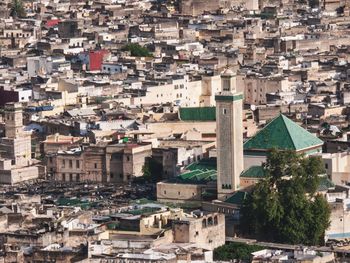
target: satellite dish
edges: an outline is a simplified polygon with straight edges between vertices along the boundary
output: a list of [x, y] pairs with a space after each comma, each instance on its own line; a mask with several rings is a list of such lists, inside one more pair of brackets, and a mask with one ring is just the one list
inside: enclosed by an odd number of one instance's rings
[[251, 111], [255, 111], [256, 109], [256, 105], [253, 105], [253, 103], [250, 107]]

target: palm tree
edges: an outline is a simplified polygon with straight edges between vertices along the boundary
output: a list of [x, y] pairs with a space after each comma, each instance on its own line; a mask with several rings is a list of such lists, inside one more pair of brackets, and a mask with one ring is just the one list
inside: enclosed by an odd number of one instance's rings
[[26, 15], [25, 8], [24, 10], [23, 2], [20, 0], [13, 0], [13, 2], [11, 4], [10, 15], [13, 17], [25, 17]]

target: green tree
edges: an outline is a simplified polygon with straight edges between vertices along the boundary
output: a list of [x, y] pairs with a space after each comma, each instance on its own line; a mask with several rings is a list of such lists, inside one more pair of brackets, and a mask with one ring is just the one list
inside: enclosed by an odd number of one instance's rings
[[230, 261], [234, 259], [244, 261], [250, 261], [251, 259], [251, 253], [264, 249], [264, 247], [259, 246], [255, 245], [251, 245], [233, 242], [231, 242], [219, 247], [214, 250], [214, 260], [217, 261]]
[[323, 164], [321, 159], [317, 157], [307, 157], [297, 154], [293, 151], [280, 151], [272, 150], [269, 154], [264, 168], [266, 177], [255, 186], [252, 193], [246, 200], [241, 210], [241, 224], [243, 232], [266, 240], [285, 243], [315, 245], [322, 243], [325, 230], [329, 227], [330, 209], [327, 202], [323, 196], [316, 193], [320, 182], [319, 175], [324, 172]]
[[19, 17], [21, 18], [26, 17], [26, 12], [24, 8], [23, 3], [21, 0], [13, 0], [10, 6], [10, 16], [15, 17]]
[[143, 167], [142, 168], [143, 176], [146, 181], [155, 182], [157, 182], [162, 179], [162, 177], [163, 169], [162, 164], [158, 163], [155, 159], [151, 157], [152, 158], [147, 158]]
[[131, 55], [137, 57], [152, 57], [152, 55], [148, 49], [139, 45], [140, 44], [133, 43], [131, 43], [126, 45], [121, 49], [124, 51], [130, 51]]

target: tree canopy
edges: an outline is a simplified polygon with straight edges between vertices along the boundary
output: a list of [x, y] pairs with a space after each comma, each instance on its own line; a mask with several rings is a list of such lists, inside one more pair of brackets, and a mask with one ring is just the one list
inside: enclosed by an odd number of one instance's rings
[[322, 244], [325, 230], [329, 227], [330, 209], [328, 204], [324, 197], [316, 192], [320, 183], [319, 174], [324, 172], [323, 164], [321, 159], [317, 157], [307, 157], [297, 154], [293, 151], [282, 151], [272, 150], [269, 154], [266, 162], [264, 166], [266, 177], [258, 183], [254, 188], [251, 195], [245, 201], [241, 210], [241, 224], [243, 232], [265, 240], [284, 243], [312, 245]]
[[231, 242], [219, 247], [214, 250], [214, 260], [217, 261], [230, 261], [234, 259], [244, 261], [250, 262], [251, 258], [251, 253], [264, 249], [265, 248], [257, 245], [252, 245], [233, 242]]
[[161, 180], [162, 178], [163, 169], [162, 164], [157, 162], [154, 158], [147, 158], [144, 165], [142, 169], [143, 175], [143, 179], [150, 182], [157, 182]]
[[152, 55], [147, 48], [143, 47], [138, 44], [135, 43], [131, 43], [126, 45], [121, 49], [124, 51], [130, 51], [131, 55], [137, 57], [151, 57]]
[[26, 17], [26, 12], [24, 8], [23, 3], [21, 0], [13, 0], [10, 6], [10, 16], [15, 17], [19, 17], [21, 18]]

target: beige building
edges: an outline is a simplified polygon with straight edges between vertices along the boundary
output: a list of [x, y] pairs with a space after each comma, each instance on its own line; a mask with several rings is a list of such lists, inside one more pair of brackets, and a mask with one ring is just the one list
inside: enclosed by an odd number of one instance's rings
[[341, 115], [345, 113], [346, 109], [346, 107], [344, 106], [327, 106], [323, 104], [319, 103], [321, 104], [309, 104], [309, 111], [308, 113], [313, 117], [319, 118], [321, 119], [325, 119], [332, 116]]
[[50, 153], [55, 153], [59, 151], [69, 150], [71, 148], [75, 148], [84, 140], [82, 139], [84, 138], [71, 136], [61, 135], [57, 133], [56, 134], [50, 135], [47, 136], [45, 141], [42, 142], [42, 147], [43, 153], [47, 154]]
[[200, 248], [210, 250], [225, 244], [225, 215], [215, 212], [205, 214], [199, 210], [187, 215], [182, 209], [176, 208], [169, 208], [165, 206], [156, 204], [146, 204], [144, 205], [138, 205], [131, 209], [127, 209], [121, 208], [120, 213], [110, 215], [101, 217], [101, 220], [105, 220], [105, 231], [101, 232], [98, 238], [99, 242], [93, 242], [89, 244], [89, 258], [104, 254], [117, 254], [126, 251], [142, 251], [146, 249], [153, 248], [168, 244], [177, 244], [180, 246], [184, 244], [193, 244]]
[[331, 208], [330, 224], [329, 228], [325, 231], [325, 240], [334, 239], [343, 240], [350, 237], [350, 225], [346, 222], [349, 222], [350, 218], [349, 203], [350, 205], [349, 192], [349, 187], [343, 186], [345, 187], [336, 187], [336, 190], [332, 192], [325, 194]]
[[75, 182], [82, 181], [105, 182], [110, 182], [114, 183], [121, 182], [127, 182], [133, 177], [138, 177], [143, 175], [142, 170], [146, 158], [151, 155], [152, 145], [147, 143], [141, 144], [126, 143], [126, 144], [99, 145], [89, 146], [83, 149], [81, 148], [77, 148], [65, 151], [61, 151], [47, 156], [47, 162], [48, 172], [52, 175], [53, 179], [60, 181], [70, 181]]
[[339, 185], [343, 185], [349, 182], [350, 182], [350, 154], [347, 152], [340, 152], [338, 153], [324, 153], [316, 155], [321, 157], [325, 166], [326, 173], [330, 176], [330, 178], [334, 184]]
[[215, 190], [216, 186], [215, 184], [198, 183], [194, 182], [192, 183], [188, 183], [169, 181], [159, 182], [157, 185], [157, 201], [165, 203], [177, 203], [196, 204], [200, 204], [203, 199], [202, 195], [205, 191], [209, 190]]
[[174, 240], [175, 243], [194, 243], [203, 248], [212, 250], [215, 248], [225, 244], [225, 215], [217, 213], [211, 213], [213, 214], [201, 215], [197, 217], [181, 219], [175, 221], [173, 226]]
[[145, 163], [147, 157], [151, 156], [152, 152], [152, 144], [138, 144], [128, 143], [126, 144], [119, 144], [111, 145], [107, 146], [106, 151], [106, 176], [107, 182], [125, 182], [129, 181], [133, 177], [138, 177], [143, 175], [142, 169]]
[[267, 99], [266, 94], [270, 93], [283, 92], [290, 91], [291, 89], [288, 79], [283, 77], [270, 77], [270, 78], [254, 76], [247, 76], [238, 78], [238, 85], [242, 85], [244, 88], [244, 102], [251, 105], [259, 105], [267, 103]]

